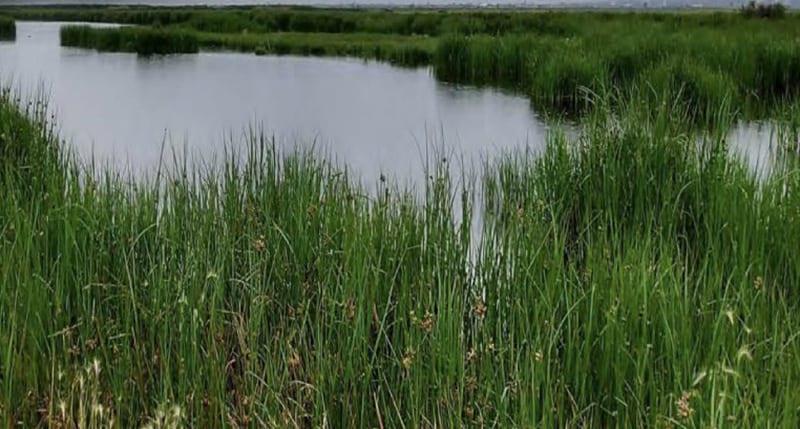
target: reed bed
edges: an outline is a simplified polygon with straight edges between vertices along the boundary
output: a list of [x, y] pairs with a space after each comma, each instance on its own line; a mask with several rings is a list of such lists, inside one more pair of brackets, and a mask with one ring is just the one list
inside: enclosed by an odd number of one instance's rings
[[792, 40], [775, 40], [754, 34], [726, 35], [704, 32], [685, 34], [660, 33], [649, 35], [633, 31], [618, 42], [605, 33], [584, 39], [545, 38], [526, 36], [449, 36], [442, 39], [434, 56], [434, 69], [438, 78], [449, 81], [502, 87], [526, 93], [541, 109], [570, 114], [584, 112], [588, 106], [581, 104], [586, 94], [613, 88], [623, 92], [638, 91], [641, 95], [670, 93], [672, 99], [685, 99], [687, 106], [697, 109], [697, 116], [704, 120], [707, 108], [715, 109], [724, 99], [735, 100], [741, 111], [751, 116], [770, 115], [772, 110], [796, 99], [800, 86], [800, 52]]
[[684, 100], [693, 110], [697, 123], [709, 122], [718, 103], [729, 99], [743, 117], [767, 118], [800, 96], [800, 56], [798, 15], [790, 14], [755, 20], [753, 14], [732, 12], [648, 14], [642, 13], [423, 11], [337, 10], [277, 7], [273, 8], [85, 8], [22, 8], [4, 9], [18, 17], [45, 19], [79, 19], [139, 24], [146, 27], [96, 30], [67, 28], [62, 36], [64, 45], [150, 53], [195, 52], [198, 48], [227, 49], [262, 54], [337, 55], [382, 60], [405, 66], [431, 65], [437, 77], [443, 81], [505, 88], [529, 96], [534, 104], [545, 113], [571, 117], [585, 115], [593, 107], [585, 103], [588, 94], [610, 91], [633, 92], [650, 99], [668, 93], [668, 99]]
[[99, 51], [124, 52], [133, 52], [142, 55], [185, 53], [196, 53], [200, 50], [197, 38], [194, 34], [182, 31], [137, 27], [99, 28], [84, 25], [68, 25], [62, 27], [60, 31], [60, 42], [62, 46], [88, 48], [95, 49]]
[[225, 49], [258, 54], [318, 56], [329, 56], [352, 57], [383, 61], [402, 67], [415, 67], [429, 64], [436, 48], [436, 40], [431, 38], [412, 36], [382, 35], [355, 33], [339, 35], [335, 37], [320, 33], [283, 33], [261, 34], [228, 34], [197, 32], [196, 35], [199, 43], [204, 49], [219, 50]]
[[16, 37], [16, 27], [14, 19], [12, 18], [0, 15], [0, 40], [14, 40]]
[[567, 14], [556, 13], [480, 12], [457, 11], [448, 14], [440, 11], [357, 9], [336, 9], [293, 7], [235, 7], [229, 8], [183, 7], [175, 8], [131, 6], [110, 8], [86, 7], [47, 7], [5, 8], [8, 12], [21, 19], [35, 20], [109, 22], [153, 26], [177, 26], [198, 31], [229, 34], [246, 32], [253, 33], [293, 32], [338, 34], [345, 33], [358, 33], [435, 36], [455, 32], [467, 34], [485, 34], [530, 33], [567, 35], [573, 33], [575, 21]]
[[[467, 189], [457, 194], [443, 159], [432, 163], [421, 197], [382, 182], [374, 193], [363, 190], [342, 169], [306, 153], [285, 153], [259, 134], [247, 141], [244, 163], [236, 153], [218, 167], [194, 168], [178, 163], [147, 181], [127, 181], [116, 173], [76, 163], [57, 139], [43, 103], [24, 103], [5, 90], [0, 98], [0, 367], [0, 415], [5, 425], [87, 427], [173, 426], [372, 427], [434, 426], [599, 427], [797, 427], [800, 402], [800, 324], [796, 289], [800, 276], [800, 168], [791, 156], [764, 181], [727, 154], [725, 139], [710, 131], [699, 138], [687, 129], [694, 112], [667, 100], [597, 98], [580, 137], [573, 139], [554, 132], [543, 155], [535, 158], [513, 153], [485, 167], [481, 202]], [[469, 219], [474, 203], [485, 207], [482, 237], [472, 237]], [[734, 118], [725, 103], [713, 111], [720, 123]], [[462, 216], [453, 214], [454, 199], [461, 199]]]

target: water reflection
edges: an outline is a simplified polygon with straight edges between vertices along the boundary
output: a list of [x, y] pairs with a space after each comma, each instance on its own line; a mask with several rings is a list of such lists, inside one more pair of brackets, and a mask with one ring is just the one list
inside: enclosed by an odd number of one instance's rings
[[384, 64], [358, 60], [297, 57], [262, 57], [232, 53], [210, 53], [144, 58], [131, 54], [99, 53], [84, 49], [60, 48], [58, 38], [59, 23], [19, 22], [17, 43], [0, 45], [0, 73], [12, 76], [25, 93], [44, 84], [64, 135], [84, 157], [94, 156], [100, 160], [114, 159], [117, 166], [127, 165], [136, 172], [152, 170], [160, 159], [162, 142], [180, 148], [185, 145], [189, 153], [207, 160], [221, 155], [224, 141], [241, 141], [242, 133], [256, 124], [287, 144], [312, 145], [355, 170], [367, 183], [373, 183], [382, 172], [403, 181], [422, 177], [423, 156], [429, 143], [443, 144], [471, 165], [492, 154], [526, 145], [543, 146], [546, 130], [526, 99], [490, 90], [455, 87], [437, 82], [428, 69], [400, 69]]

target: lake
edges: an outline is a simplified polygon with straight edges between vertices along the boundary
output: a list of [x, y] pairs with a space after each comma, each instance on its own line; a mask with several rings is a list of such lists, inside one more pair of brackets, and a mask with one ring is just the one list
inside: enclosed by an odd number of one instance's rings
[[55, 113], [63, 135], [83, 157], [116, 164], [138, 172], [152, 170], [158, 163], [163, 145], [207, 159], [222, 155], [226, 143], [242, 143], [246, 131], [255, 128], [263, 129], [287, 147], [315, 145], [316, 149], [354, 169], [369, 184], [385, 172], [400, 179], [420, 177], [425, 149], [442, 148], [474, 164], [495, 153], [522, 147], [542, 148], [548, 127], [537, 117], [526, 98], [491, 90], [459, 87], [438, 82], [428, 68], [406, 69], [356, 59], [259, 56], [235, 53], [206, 53], [145, 58], [125, 53], [100, 53], [90, 50], [59, 47], [59, 23], [18, 22], [17, 41], [0, 43], [0, 74], [26, 94], [44, 91]]
[[[366, 184], [374, 184], [382, 174], [402, 184], [417, 183], [424, 177], [425, 160], [431, 153], [457, 159], [472, 168], [496, 154], [517, 150], [541, 151], [545, 144], [549, 127], [537, 115], [526, 98], [489, 89], [455, 86], [437, 81], [429, 68], [406, 69], [360, 59], [262, 56], [223, 52], [147, 57], [124, 53], [100, 53], [93, 51], [59, 46], [59, 23], [17, 22], [17, 39], [13, 42], [0, 42], [0, 75], [25, 95], [44, 94], [56, 116], [62, 135], [84, 160], [91, 159], [137, 175], [155, 171], [166, 147], [167, 155], [176, 152], [207, 161], [223, 156], [227, 148], [244, 147], [247, 134], [256, 129], [274, 137], [284, 150], [313, 147], [315, 151], [350, 168]], [[776, 158], [774, 128], [769, 125], [741, 122], [728, 133], [732, 149], [743, 156], [752, 170], [768, 171]]]

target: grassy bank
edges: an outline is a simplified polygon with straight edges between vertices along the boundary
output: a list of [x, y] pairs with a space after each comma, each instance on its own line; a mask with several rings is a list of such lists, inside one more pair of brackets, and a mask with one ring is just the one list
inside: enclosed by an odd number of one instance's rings
[[654, 32], [652, 28], [634, 27], [628, 31], [621, 28], [603, 30], [585, 38], [571, 39], [519, 36], [487, 37], [449, 36], [442, 39], [434, 56], [435, 71], [440, 79], [473, 84], [499, 86], [526, 93], [543, 108], [575, 113], [589, 106], [581, 105], [587, 92], [601, 92], [611, 88], [624, 93], [636, 91], [643, 97], [661, 96], [665, 92], [670, 94], [669, 98], [683, 101], [694, 108], [698, 117], [707, 118], [706, 111], [715, 109], [727, 99], [749, 114], [757, 116], [796, 99], [800, 91], [800, 50], [793, 38], [775, 38], [767, 32], [751, 31], [721, 32], [717, 30], [666, 30]]
[[[383, 183], [374, 194], [357, 187], [340, 169], [304, 153], [283, 153], [260, 135], [248, 141], [248, 161], [200, 169], [176, 168], [148, 182], [131, 182], [75, 164], [59, 148], [37, 102], [21, 113], [8, 92], [0, 98], [0, 369], [0, 413], [4, 424], [101, 427], [182, 424], [193, 426], [357, 427], [482, 426], [555, 427], [593, 426], [794, 427], [800, 424], [800, 358], [797, 286], [800, 279], [800, 169], [791, 161], [762, 183], [742, 165], [728, 157], [723, 140], [707, 134], [701, 151], [694, 150], [696, 136], [685, 131], [692, 113], [670, 103], [617, 101], [613, 112], [602, 98], [587, 119], [585, 135], [576, 141], [554, 133], [542, 158], [513, 155], [487, 166], [483, 176], [486, 212], [483, 237], [470, 237], [470, 228], [454, 221], [453, 198], [464, 198], [468, 220], [472, 195], [455, 195], [439, 161], [433, 164], [421, 200]], [[720, 121], [732, 119], [723, 105], [714, 112]]]
[[436, 48], [436, 39], [426, 37], [410, 36], [364, 34], [356, 33], [333, 36], [320, 33], [283, 33], [261, 34], [229, 34], [197, 32], [196, 36], [200, 45], [206, 49], [223, 49], [258, 54], [325, 56], [344, 56], [385, 61], [400, 66], [412, 67], [430, 64]]
[[100, 28], [95, 28], [85, 25], [77, 26], [70, 25], [61, 27], [60, 34], [60, 42], [62, 46], [89, 48], [101, 51], [118, 52], [135, 52], [142, 55], [182, 53], [197, 53], [199, 49], [198, 39], [195, 35], [182, 31], [142, 27]]
[[16, 27], [14, 19], [0, 15], [0, 40], [14, 40], [16, 37]]
[[135, 52], [143, 54], [196, 53], [200, 47], [209, 50], [231, 50], [259, 54], [322, 56], [347, 56], [384, 61], [403, 66], [415, 66], [428, 64], [435, 50], [436, 40], [424, 37], [385, 35], [345, 34], [334, 37], [319, 33], [230, 34], [197, 32], [193, 30], [181, 30], [145, 27], [93, 28], [85, 25], [75, 26], [62, 26], [60, 37], [62, 46], [80, 47], [114, 52]]
[[20, 19], [32, 20], [110, 22], [152, 26], [177, 26], [203, 32], [224, 33], [258, 33], [291, 32], [339, 34], [344, 33], [357, 33], [436, 36], [449, 33], [480, 34], [533, 33], [567, 35], [576, 31], [574, 19], [568, 14], [559, 13], [479, 12], [455, 11], [438, 11], [363, 9], [333, 9], [279, 6], [275, 7], [233, 7], [225, 8], [185, 7], [174, 8], [158, 7], [104, 7], [29, 7], [25, 8], [11, 7], [3, 9]]

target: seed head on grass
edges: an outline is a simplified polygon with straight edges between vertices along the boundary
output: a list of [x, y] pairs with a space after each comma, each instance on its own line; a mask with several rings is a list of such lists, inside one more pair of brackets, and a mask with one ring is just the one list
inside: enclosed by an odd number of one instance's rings
[[349, 321], [353, 321], [355, 319], [356, 313], [356, 305], [354, 299], [351, 298], [350, 297], [344, 305], [344, 310], [345, 316]]
[[473, 393], [477, 390], [478, 384], [477, 378], [473, 375], [466, 377], [465, 384], [465, 390], [468, 394], [472, 394]]
[[298, 371], [302, 365], [302, 360], [298, 352], [294, 350], [292, 350], [287, 361], [288, 367], [293, 373]]
[[466, 355], [466, 362], [469, 364], [474, 362], [477, 360], [478, 356], [476, 349], [472, 346], [468, 351]]
[[264, 236], [262, 235], [253, 241], [253, 249], [258, 252], [262, 252], [266, 249], [266, 245]]
[[409, 347], [405, 352], [401, 362], [402, 367], [406, 370], [410, 370], [415, 360], [416, 356], [416, 352], [413, 348]]
[[684, 391], [681, 396], [676, 402], [676, 404], [678, 415], [682, 420], [689, 420], [693, 415], [695, 411], [691, 405], [691, 400], [694, 395], [694, 391]]
[[433, 332], [432, 331], [435, 323], [433, 315], [429, 312], [426, 312], [424, 317], [420, 320], [419, 325], [420, 329], [427, 333]]
[[482, 299], [478, 298], [479, 299], [476, 299], [473, 305], [473, 313], [479, 320], [483, 320], [486, 315], [487, 311], [487, 307]]

